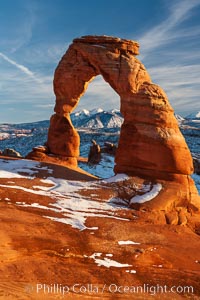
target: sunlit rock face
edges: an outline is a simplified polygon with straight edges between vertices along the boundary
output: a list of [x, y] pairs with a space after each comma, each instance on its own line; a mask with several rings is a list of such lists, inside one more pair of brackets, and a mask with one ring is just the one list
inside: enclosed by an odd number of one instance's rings
[[70, 113], [74, 110], [78, 103], [80, 98], [86, 90], [89, 82], [100, 73], [103, 77], [119, 95], [121, 100], [121, 112], [124, 117], [124, 123], [121, 130], [119, 145], [116, 157], [116, 163], [115, 170], [117, 173], [121, 172], [138, 173], [153, 176], [152, 171], [155, 172], [155, 177], [169, 177], [168, 173], [183, 174], [187, 175], [192, 173], [193, 169], [192, 159], [190, 153], [183, 137], [179, 130], [177, 122], [174, 116], [174, 112], [169, 103], [167, 97], [160, 87], [152, 83], [150, 77], [142, 63], [135, 57], [138, 53], [139, 46], [137, 42], [104, 36], [86, 36], [81, 38], [75, 39], [61, 60], [55, 72], [54, 81], [54, 89], [56, 97], [55, 114], [52, 116], [48, 139], [48, 145], [52, 153], [65, 156], [74, 157], [78, 157], [79, 153], [79, 137], [70, 120]]
[[77, 158], [79, 155], [79, 136], [70, 119], [70, 114], [77, 106], [81, 97], [85, 92], [89, 83], [96, 75], [101, 75], [120, 96], [120, 109], [124, 118], [119, 141], [119, 145], [117, 150], [114, 169], [115, 173], [125, 173], [146, 178], [180, 182], [180, 187], [184, 181], [184, 188], [180, 190], [180, 194], [184, 194], [184, 199], [190, 198], [191, 191], [195, 192], [194, 184], [188, 177], [193, 171], [193, 164], [191, 155], [186, 143], [179, 129], [178, 124], [171, 106], [164, 91], [158, 86], [152, 83], [149, 75], [144, 66], [136, 57], [139, 53], [139, 44], [134, 41], [111, 37], [103, 36], [84, 36], [73, 41], [59, 63], [55, 71], [54, 82], [54, 90], [56, 97], [55, 113], [51, 118], [50, 126], [48, 136], [48, 146], [51, 153], [58, 155]]
[[156, 178], [169, 179], [169, 177], [173, 177], [173, 174], [181, 174], [188, 175], [193, 172], [193, 165], [191, 155], [184, 138], [180, 132], [176, 118], [174, 116], [174, 112], [168, 101], [167, 96], [159, 86], [149, 82], [141, 83], [137, 93], [133, 93], [126, 97], [121, 99], [121, 110], [124, 117], [124, 122], [121, 129], [121, 137], [116, 158], [116, 163], [115, 172], [123, 172], [125, 171], [132, 174], [151, 176]]

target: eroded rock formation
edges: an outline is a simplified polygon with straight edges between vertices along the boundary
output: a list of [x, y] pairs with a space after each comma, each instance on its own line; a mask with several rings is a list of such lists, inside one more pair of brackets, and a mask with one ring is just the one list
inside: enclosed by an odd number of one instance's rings
[[[119, 144], [116, 155], [116, 164], [114, 169], [116, 173], [126, 173], [132, 175], [150, 178], [153, 180], [165, 180], [175, 184], [175, 188], [181, 201], [191, 199], [192, 195], [197, 193], [193, 182], [189, 176], [193, 171], [193, 164], [191, 154], [179, 129], [177, 121], [174, 116], [174, 111], [170, 105], [166, 95], [160, 87], [152, 83], [149, 75], [144, 66], [136, 57], [139, 53], [139, 44], [133, 41], [104, 36], [85, 36], [74, 40], [65, 54], [62, 58], [55, 72], [54, 81], [54, 90], [56, 97], [55, 113], [51, 118], [48, 139], [48, 145], [50, 152], [56, 155], [68, 157], [74, 159], [79, 156], [79, 136], [70, 119], [70, 114], [78, 104], [80, 98], [85, 92], [89, 83], [96, 76], [101, 74], [105, 80], [119, 94], [121, 103], [121, 112], [124, 118], [124, 122], [121, 129]], [[169, 196], [173, 199], [173, 193], [169, 191]], [[182, 203], [180, 201], [177, 206]]]

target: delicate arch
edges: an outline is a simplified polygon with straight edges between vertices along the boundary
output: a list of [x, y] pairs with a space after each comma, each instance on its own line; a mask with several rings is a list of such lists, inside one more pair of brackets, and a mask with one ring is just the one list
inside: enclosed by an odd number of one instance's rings
[[166, 179], [168, 180], [176, 174], [183, 174], [187, 175], [192, 173], [193, 167], [192, 159], [190, 153], [183, 137], [179, 130], [177, 122], [174, 116], [174, 112], [169, 103], [167, 97], [160, 87], [152, 83], [150, 77], [142, 63], [135, 57], [138, 53], [139, 46], [137, 42], [110, 37], [102, 36], [87, 36], [77, 39], [75, 39], [61, 60], [55, 72], [54, 81], [54, 90], [56, 97], [55, 113], [51, 118], [50, 126], [48, 136], [48, 144], [50, 151], [54, 154], [72, 158], [74, 163], [79, 155], [79, 135], [71, 123], [70, 114], [78, 104], [79, 100], [86, 90], [89, 83], [95, 76], [101, 74], [106, 82], [119, 94], [120, 98], [121, 113], [124, 117], [124, 122], [122, 126], [116, 158], [115, 172], [118, 173], [122, 172], [134, 175]]

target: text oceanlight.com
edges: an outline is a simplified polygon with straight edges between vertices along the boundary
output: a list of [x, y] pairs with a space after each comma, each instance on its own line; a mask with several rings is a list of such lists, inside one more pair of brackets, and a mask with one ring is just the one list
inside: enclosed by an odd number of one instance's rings
[[171, 286], [163, 285], [155, 284], [157, 285], [146, 284], [135, 286], [137, 285], [132, 285], [128, 286], [124, 285], [118, 285], [114, 283], [108, 284], [83, 284], [77, 283], [71, 286], [62, 284], [49, 284], [39, 283], [35, 285], [29, 285], [25, 288], [27, 292], [34, 292], [38, 294], [59, 294], [66, 295], [69, 293], [84, 294], [88, 293], [93, 294], [101, 294], [105, 293], [118, 294], [148, 294], [152, 295], [165, 293], [188, 294], [193, 294], [194, 290], [193, 286], [185, 286], [175, 285]]

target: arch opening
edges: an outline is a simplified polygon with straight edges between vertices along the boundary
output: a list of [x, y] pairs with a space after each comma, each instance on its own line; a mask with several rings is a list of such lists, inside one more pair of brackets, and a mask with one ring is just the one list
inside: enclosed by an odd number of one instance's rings
[[78, 110], [87, 109], [92, 110], [97, 108], [98, 106], [107, 111], [113, 108], [119, 109], [120, 111], [120, 98], [119, 96], [110, 85], [106, 82], [101, 74], [95, 76], [89, 83], [85, 92], [84, 95], [81, 96], [80, 101], [77, 106], [73, 112], [77, 112]]
[[[120, 129], [123, 122], [123, 118], [120, 112], [120, 100], [119, 96], [102, 77], [101, 75], [98, 75], [90, 82], [85, 93], [81, 98], [76, 108], [71, 115], [71, 118], [73, 125], [78, 131], [80, 138], [80, 157], [78, 160], [79, 167], [92, 174], [101, 178], [107, 178], [114, 175], [114, 162], [116, 147], [117, 147], [120, 133]], [[87, 163], [86, 159], [88, 158], [92, 139], [95, 140], [101, 149], [101, 153], [99, 162], [91, 163]]]

